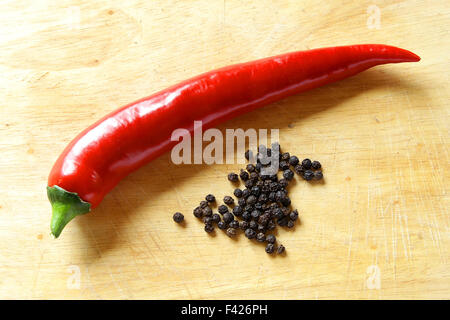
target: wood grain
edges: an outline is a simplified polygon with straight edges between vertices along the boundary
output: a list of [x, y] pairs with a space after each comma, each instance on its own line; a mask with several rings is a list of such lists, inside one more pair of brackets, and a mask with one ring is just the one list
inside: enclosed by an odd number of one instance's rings
[[[448, 181], [449, 177], [449, 41], [449, 9], [447, 1], [331, 1], [319, 4], [315, 1], [226, 1], [65, 1], [51, 2], [3, 1], [0, 17], [0, 93], [3, 99], [0, 112], [0, 298], [53, 299], [60, 298], [85, 299], [188, 298], [199, 299], [256, 298], [291, 299], [387, 299], [450, 298]], [[298, 181], [292, 189], [293, 204], [301, 210], [301, 225], [290, 231], [280, 230], [277, 235], [288, 251], [286, 257], [268, 257], [261, 246], [249, 242], [242, 236], [233, 241], [220, 232], [214, 238], [205, 234], [200, 223], [193, 218], [190, 211], [209, 191], [221, 198], [233, 190], [226, 180], [227, 172], [238, 169], [240, 165], [174, 165], [167, 154], [125, 179], [92, 214], [77, 218], [56, 241], [49, 234], [50, 207], [45, 194], [46, 179], [51, 166], [66, 144], [81, 130], [106, 113], [122, 105], [204, 71], [224, 65], [295, 50], [353, 43], [385, 43], [410, 49], [422, 57], [421, 63], [381, 66], [350, 79], [295, 96], [229, 122], [218, 128], [279, 128], [281, 144], [294, 154], [319, 160], [324, 164], [325, 184], [313, 185]], [[380, 29], [368, 28], [368, 6], [375, 5], [380, 9]], [[170, 218], [174, 211], [185, 212], [188, 221], [185, 227], [176, 226]]]

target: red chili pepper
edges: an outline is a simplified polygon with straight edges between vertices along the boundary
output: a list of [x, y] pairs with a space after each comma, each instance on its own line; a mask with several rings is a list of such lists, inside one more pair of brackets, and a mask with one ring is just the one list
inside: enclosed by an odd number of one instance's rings
[[221, 122], [294, 94], [349, 77], [379, 64], [420, 61], [419, 57], [410, 51], [390, 46], [369, 44], [324, 48], [290, 53], [226, 67], [203, 74], [185, 81], [112, 112], [83, 131], [67, 146], [54, 165], [49, 176], [47, 191], [53, 210], [51, 229], [54, 236], [58, 237], [66, 224], [77, 215], [83, 214], [98, 206], [106, 194], [120, 182], [125, 176], [167, 151], [178, 142], [170, 140], [173, 130], [177, 128], [185, 128], [192, 132], [194, 120], [201, 120], [205, 129], [211, 127]]

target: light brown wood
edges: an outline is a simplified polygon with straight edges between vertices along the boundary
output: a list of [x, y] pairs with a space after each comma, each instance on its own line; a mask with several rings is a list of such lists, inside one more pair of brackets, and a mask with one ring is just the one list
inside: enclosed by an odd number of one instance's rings
[[[375, 1], [380, 14], [380, 29], [372, 28], [376, 14], [369, 1], [259, 1], [79, 1], [48, 2], [10, 1], [3, 4], [0, 13], [0, 94], [2, 98], [0, 116], [0, 298], [74, 298], [101, 299], [205, 298], [337, 299], [450, 298], [448, 181], [449, 177], [449, 17], [448, 1]], [[249, 242], [243, 235], [233, 241], [220, 232], [214, 237], [208, 236], [190, 211], [209, 191], [221, 198], [233, 190], [225, 176], [240, 165], [174, 165], [167, 154], [128, 177], [108, 195], [96, 211], [72, 221], [57, 241], [49, 235], [50, 206], [44, 193], [48, 172], [65, 145], [80, 131], [107, 112], [191, 76], [221, 66], [295, 50], [357, 43], [385, 43], [410, 49], [422, 57], [421, 63], [381, 66], [347, 80], [295, 96], [229, 122], [218, 128], [279, 128], [281, 144], [292, 153], [322, 161], [327, 183], [313, 186], [298, 180], [292, 190], [293, 205], [301, 210], [301, 224], [291, 231], [279, 230], [277, 236], [288, 252], [286, 257], [269, 257], [261, 246]], [[178, 226], [170, 218], [175, 211], [186, 213], [187, 227]]]

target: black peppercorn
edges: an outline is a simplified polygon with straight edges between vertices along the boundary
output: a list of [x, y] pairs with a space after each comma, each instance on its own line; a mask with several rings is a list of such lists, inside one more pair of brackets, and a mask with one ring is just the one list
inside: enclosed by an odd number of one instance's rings
[[312, 180], [314, 176], [314, 172], [310, 170], [306, 170], [303, 175], [303, 177], [306, 181], [310, 181]]
[[266, 227], [263, 225], [262, 224], [258, 224], [257, 231], [263, 233], [267, 232], [266, 231]]
[[277, 254], [283, 254], [285, 251], [285, 247], [283, 245], [279, 245], [278, 249], [277, 250]]
[[299, 162], [298, 156], [297, 158], [295, 155], [291, 156], [289, 159], [289, 163], [290, 165], [295, 167]]
[[281, 209], [280, 208], [276, 208], [272, 210], [272, 214], [275, 218], [280, 219], [284, 216], [284, 215]]
[[269, 244], [270, 243], [274, 244], [276, 241], [276, 237], [273, 235], [271, 234], [266, 236], [266, 240]]
[[233, 193], [235, 197], [240, 198], [241, 198], [243, 193], [241, 189], [237, 188], [238, 189], [235, 189]]
[[257, 198], [253, 195], [250, 195], [246, 200], [247, 204], [252, 205], [253, 205], [257, 202]]
[[244, 198], [240, 198], [238, 201], [238, 205], [242, 207], [244, 207], [246, 204], [246, 199]]
[[260, 214], [261, 214], [259, 210], [253, 210], [251, 213], [252, 218], [256, 220], [257, 219], [259, 218]]
[[249, 178], [249, 173], [241, 169], [240, 173], [239, 175], [242, 181], [247, 181]]
[[246, 180], [244, 184], [247, 189], [251, 189], [253, 187], [254, 183], [254, 181], [252, 180]]
[[305, 170], [302, 165], [297, 165], [294, 167], [294, 171], [299, 175], [303, 175], [305, 171]]
[[321, 163], [318, 161], [313, 161], [311, 164], [311, 168], [315, 170], [317, 170], [321, 168]]
[[219, 213], [223, 215], [223, 214], [228, 212], [228, 207], [225, 205], [220, 205], [218, 208]]
[[273, 221], [269, 221], [266, 227], [267, 232], [268, 231], [271, 231], [275, 229], [276, 227], [275, 223]]
[[230, 205], [234, 204], [234, 199], [230, 196], [225, 196], [223, 200], [224, 203], [228, 205]]
[[258, 223], [255, 221], [253, 220], [249, 222], [249, 228], [255, 230], [258, 228]]
[[234, 220], [234, 216], [231, 213], [227, 212], [223, 214], [223, 221], [228, 224], [229, 223]]
[[231, 182], [236, 182], [240, 181], [238, 179], [238, 175], [235, 173], [229, 173], [228, 176], [228, 180]]
[[257, 163], [255, 166], [255, 171], [259, 173], [261, 171], [262, 165], [261, 163]]
[[287, 227], [290, 228], [294, 227], [294, 222], [291, 220], [290, 219], [287, 223]]
[[203, 215], [203, 209], [199, 206], [200, 207], [196, 207], [193, 211], [193, 215], [197, 218], [201, 218]]
[[237, 233], [235, 228], [230, 227], [230, 229], [229, 227], [226, 231], [226, 233], [229, 237], [233, 237], [236, 236]]
[[279, 166], [280, 169], [283, 170], [289, 169], [289, 163], [286, 161], [280, 161]]
[[184, 219], [184, 215], [182, 213], [178, 212], [176, 212], [173, 216], [173, 220], [177, 223], [181, 223]]
[[203, 220], [204, 223], [207, 224], [212, 224], [213, 222], [212, 217], [204, 217]]
[[317, 180], [321, 180], [323, 178], [323, 174], [322, 171], [316, 171], [314, 174], [314, 179]]
[[307, 158], [303, 160], [302, 163], [302, 167], [307, 170], [310, 169], [312, 164], [310, 159]]
[[209, 207], [207, 207], [203, 209], [203, 216], [211, 216], [212, 214], [212, 209]]
[[264, 233], [261, 232], [256, 235], [256, 240], [259, 242], [265, 242], [266, 238]]
[[249, 173], [250, 171], [250, 173], [255, 171], [255, 166], [252, 164], [247, 164], [246, 169]]
[[283, 178], [289, 181], [293, 179], [294, 175], [294, 173], [289, 169], [288, 169], [284, 171], [283, 174]]
[[268, 198], [266, 194], [261, 194], [258, 198], [258, 202], [262, 204], [265, 204], [268, 200]]
[[242, 196], [243, 198], [247, 198], [250, 194], [250, 189], [244, 189], [242, 192]]
[[271, 243], [267, 244], [267, 245], [265, 249], [266, 253], [271, 254], [275, 251], [275, 247], [274, 244]]
[[289, 218], [293, 221], [296, 221], [298, 218], [298, 212], [296, 209], [294, 210], [289, 214]]
[[284, 152], [286, 153], [282, 153], [281, 156], [281, 160], [284, 161], [289, 161], [290, 155], [288, 152]]
[[239, 224], [239, 228], [243, 230], [245, 230], [249, 228], [249, 223], [246, 221], [241, 221]]
[[288, 217], [283, 217], [278, 219], [277, 218], [277, 222], [279, 226], [283, 226], [283, 227], [287, 226], [289, 220]]
[[227, 223], [226, 223], [223, 221], [219, 221], [217, 224], [218, 228], [222, 230], [224, 230], [228, 227]]
[[284, 196], [286, 197], [283, 197], [280, 201], [282, 205], [286, 207], [290, 205], [291, 203], [291, 201], [289, 197], [288, 196]]
[[212, 203], [216, 201], [215, 196], [211, 194], [208, 194], [205, 198], [205, 199], [208, 203]]
[[221, 218], [219, 214], [215, 213], [213, 214], [212, 214], [211, 218], [214, 223], [217, 223], [221, 221]]
[[243, 211], [242, 207], [238, 205], [239, 206], [235, 206], [232, 211], [235, 216], [241, 216], [243, 212]]
[[252, 184], [256, 184], [259, 179], [259, 174], [257, 172], [253, 172], [251, 173], [250, 174], [249, 179], [254, 183]]
[[236, 220], [234, 220], [230, 222], [229, 225], [230, 228], [238, 229], [239, 227], [239, 222]]
[[264, 226], [266, 226], [269, 221], [270, 218], [268, 214], [262, 214], [258, 219], [258, 223]]
[[245, 236], [249, 239], [251, 239], [255, 238], [256, 234], [256, 232], [252, 229], [249, 228], [245, 230]]
[[200, 202], [200, 207], [203, 209], [207, 207], [208, 207], [208, 202], [205, 200], [204, 200]]
[[246, 211], [244, 211], [242, 215], [242, 219], [247, 222], [251, 220], [251, 216], [250, 212]]
[[252, 151], [248, 150], [246, 150], [244, 155], [246, 159], [246, 160], [250, 160], [252, 157]]
[[283, 178], [284, 179], [280, 179], [278, 183], [278, 185], [279, 187], [284, 189], [285, 188], [288, 186], [289, 182], [288, 180]]
[[260, 192], [261, 192], [260, 188], [261, 187], [255, 186], [251, 188], [251, 194], [255, 196], [259, 196]]
[[214, 231], [214, 228], [212, 224], [205, 224], [204, 230], [208, 233], [212, 233], [210, 232]]

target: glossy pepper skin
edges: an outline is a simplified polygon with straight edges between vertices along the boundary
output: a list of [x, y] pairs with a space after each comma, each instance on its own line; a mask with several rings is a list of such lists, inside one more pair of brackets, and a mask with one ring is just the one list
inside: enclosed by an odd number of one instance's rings
[[202, 120], [204, 130], [219, 123], [291, 95], [352, 76], [371, 67], [382, 64], [420, 61], [419, 57], [410, 51], [386, 45], [367, 44], [324, 48], [288, 53], [255, 61], [230, 66], [202, 74], [118, 109], [107, 115], [82, 132], [67, 146], [54, 165], [49, 175], [47, 192], [53, 208], [51, 231], [57, 238], [65, 225], [75, 216], [89, 211], [99, 205], [105, 195], [130, 173], [167, 151], [179, 142], [170, 140], [173, 131], [178, 128], [185, 128], [192, 132], [194, 120]]

